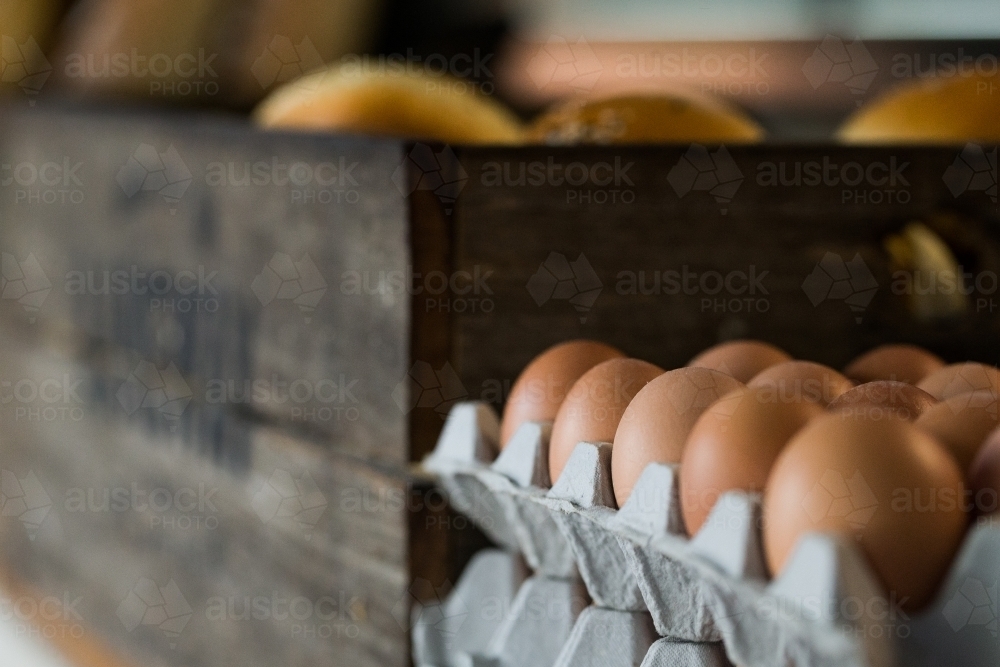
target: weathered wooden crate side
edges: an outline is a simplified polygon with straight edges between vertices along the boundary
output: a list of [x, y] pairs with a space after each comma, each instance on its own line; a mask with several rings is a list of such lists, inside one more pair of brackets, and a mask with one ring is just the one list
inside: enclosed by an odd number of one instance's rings
[[[10, 271], [26, 271], [34, 293], [2, 303], [11, 316], [63, 325], [131, 350], [162, 373], [173, 363], [193, 402], [267, 415], [299, 430], [324, 432], [332, 449], [365, 459], [399, 466], [409, 462], [405, 396], [392, 394], [409, 369], [410, 305], [406, 295], [378, 291], [379, 276], [401, 274], [411, 265], [405, 197], [392, 181], [403, 159], [399, 142], [262, 133], [238, 122], [203, 117], [132, 115], [41, 109], [5, 114], [0, 125], [0, 154], [13, 178], [0, 191], [0, 244]], [[178, 415], [183, 428], [207, 434], [215, 425], [191, 421], [192, 411]], [[247, 455], [231, 442], [218, 456], [237, 463]]]

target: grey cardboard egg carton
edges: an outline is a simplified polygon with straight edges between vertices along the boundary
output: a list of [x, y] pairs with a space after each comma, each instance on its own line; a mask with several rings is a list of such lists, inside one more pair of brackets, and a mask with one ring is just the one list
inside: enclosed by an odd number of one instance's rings
[[[415, 661], [420, 665], [560, 666], [665, 665], [709, 667], [736, 664], [748, 667], [782, 665], [803, 667], [994, 666], [1000, 663], [997, 619], [1000, 615], [1000, 528], [987, 524], [972, 529], [934, 603], [917, 615], [906, 615], [887, 598], [855, 543], [822, 533], [803, 536], [781, 577], [768, 581], [760, 534], [760, 497], [753, 494], [727, 493], [719, 499], [702, 529], [689, 539], [680, 512], [676, 467], [662, 464], [648, 465], [623, 508], [616, 509], [610, 475], [610, 444], [579, 443], [555, 486], [548, 488], [548, 424], [524, 424], [497, 458], [498, 417], [487, 404], [465, 402], [454, 407], [436, 449], [423, 465], [436, 474], [454, 502], [506, 550], [496, 552], [515, 563], [522, 557], [534, 575], [522, 581], [507, 614], [489, 630], [478, 629], [483, 638], [432, 653], [420, 645], [435, 614], [423, 609], [414, 637]], [[470, 566], [456, 590], [473, 602], [487, 596], [498, 598], [497, 581], [486, 568]], [[524, 613], [547, 604], [566, 613], [534, 615]], [[591, 604], [582, 610], [581, 586]]]
[[[500, 424], [493, 409], [481, 403], [462, 403], [453, 407], [434, 452], [423, 462], [426, 470], [436, 473], [453, 506], [468, 516], [503, 549], [488, 551], [488, 557], [510, 563], [522, 562], [534, 574], [522, 580], [515, 595], [508, 596], [506, 581], [499, 580], [491, 567], [481, 564], [485, 554], [477, 555], [467, 568], [452, 595], [440, 605], [430, 605], [414, 610], [413, 638], [414, 662], [421, 667], [479, 666], [500, 667], [551, 667], [570, 636], [587, 596], [575, 568], [573, 556], [550, 515], [541, 506], [526, 501], [528, 494], [544, 495], [547, 484], [547, 462], [540, 459], [543, 453], [535, 451], [533, 460], [525, 461], [509, 456], [497, 457]], [[457, 631], [442, 622], [443, 618], [456, 618], [485, 598], [504, 613], [475, 618], [479, 638], [466, 635], [464, 625]], [[531, 425], [525, 432], [534, 430], [538, 439], [547, 442], [548, 425]]]
[[[587, 521], [577, 526], [577, 515], [555, 511], [544, 502], [549, 496], [548, 455], [549, 424], [525, 424], [497, 458], [499, 425], [495, 412], [481, 403], [464, 403], [453, 408], [435, 451], [424, 462], [424, 468], [437, 474], [454, 507], [464, 512], [497, 542], [501, 549], [483, 551], [472, 560], [452, 594], [442, 604], [426, 605], [414, 611], [414, 663], [423, 666], [475, 665], [532, 667], [577, 666], [695, 665], [709, 667], [728, 665], [719, 644], [660, 638], [614, 535], [602, 533], [604, 548], [581, 551], [579, 535], [593, 535]], [[604, 466], [592, 467], [604, 476], [598, 484], [584, 476], [574, 488], [575, 475], [563, 475], [562, 494], [576, 503], [615, 514], [606, 505], [611, 486]], [[522, 560], [534, 574], [524, 580], [511, 598], [511, 574]], [[509, 611], [501, 618], [476, 615], [484, 599]], [[607, 447], [593, 452], [607, 461]]]

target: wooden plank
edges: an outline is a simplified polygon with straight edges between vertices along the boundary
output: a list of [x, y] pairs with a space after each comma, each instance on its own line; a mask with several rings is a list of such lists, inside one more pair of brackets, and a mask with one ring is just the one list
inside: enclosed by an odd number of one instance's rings
[[[411, 580], [426, 578], [432, 595], [448, 587], [462, 564], [444, 559], [411, 562], [415, 541], [424, 553], [448, 554], [447, 543], [463, 539], [448, 521], [424, 522], [426, 515], [446, 513], [435, 504], [421, 505], [428, 497], [427, 483], [335, 453], [316, 442], [290, 436], [269, 427], [246, 425], [248, 464], [242, 471], [211, 463], [185, 433], [151, 436], [148, 429], [114, 418], [94, 369], [55, 352], [53, 341], [24, 339], [24, 330], [3, 326], [0, 378], [38, 387], [52, 377], [79, 379], [80, 415], [25, 416], [17, 407], [36, 407], [33, 401], [16, 399], [2, 406], [5, 427], [0, 465], [8, 498], [22, 494], [27, 507], [41, 512], [6, 512], [0, 527], [0, 568], [44, 594], [80, 600], [75, 607], [88, 634], [140, 665], [408, 665]], [[173, 628], [143, 614], [134, 594], [175, 595], [166, 615], [184, 621]], [[244, 618], [248, 599], [253, 613]]]
[[[322, 431], [333, 449], [371, 460], [398, 464], [408, 463], [407, 420], [391, 393], [409, 369], [409, 299], [404, 295], [363, 289], [381, 276], [410, 267], [405, 200], [391, 179], [402, 160], [399, 142], [260, 133], [235, 122], [220, 119], [68, 112], [40, 107], [29, 112], [4, 112], [0, 131], [0, 161], [13, 176], [0, 192], [0, 247], [19, 263], [33, 257], [51, 288], [37, 308], [8, 298], [1, 303], [7, 315], [78, 328], [85, 335], [136, 351], [137, 357], [162, 369], [173, 362], [186, 381], [205, 390], [200, 403], [268, 415], [302, 431]], [[219, 424], [195, 421], [201, 413], [193, 409], [179, 416], [180, 428], [202, 432]], [[365, 283], [354, 293], [344, 285], [353, 276]], [[246, 460], [246, 453], [225, 452], [233, 460]], [[308, 292], [296, 305], [299, 288]]]

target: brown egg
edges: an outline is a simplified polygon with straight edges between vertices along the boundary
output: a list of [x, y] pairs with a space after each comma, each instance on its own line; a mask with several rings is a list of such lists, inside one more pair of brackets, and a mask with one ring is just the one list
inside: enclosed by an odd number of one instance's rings
[[992, 366], [973, 362], [965, 362], [945, 366], [932, 373], [919, 382], [917, 386], [930, 394], [940, 401], [956, 395], [978, 390], [991, 390], [996, 393], [1000, 393], [1000, 370]]
[[707, 349], [688, 362], [687, 366], [706, 368], [725, 373], [745, 383], [765, 369], [777, 364], [790, 361], [791, 357], [780, 349], [767, 343], [753, 340], [737, 340], [716, 345]]
[[777, 400], [786, 402], [804, 399], [826, 405], [855, 386], [853, 382], [833, 369], [818, 363], [794, 360], [774, 365], [757, 374], [747, 383], [748, 387], [770, 389]]
[[908, 383], [893, 381], [875, 381], [859, 385], [842, 394], [828, 405], [828, 410], [839, 414], [842, 419], [864, 418], [874, 420], [897, 417], [911, 422], [936, 403], [932, 396]]
[[636, 394], [651, 380], [664, 373], [663, 369], [644, 361], [628, 358], [618, 358], [609, 360], [596, 365], [585, 373], [573, 385], [556, 414], [550, 439], [549, 460], [551, 481], [555, 483], [577, 444], [581, 442], [613, 442], [618, 425], [626, 408]]
[[978, 451], [989, 434], [999, 425], [997, 395], [990, 391], [976, 391], [951, 397], [929, 408], [915, 421], [915, 425], [936, 438], [952, 453], [964, 474], [968, 470]]
[[626, 502], [641, 474], [649, 463], [679, 463], [688, 434], [702, 412], [724, 395], [745, 386], [725, 373], [702, 368], [682, 368], [667, 372], [647, 384], [628, 405], [615, 433], [612, 454], [612, 481], [616, 499], [620, 507]]
[[962, 506], [964, 489], [961, 472], [948, 452], [930, 436], [903, 420], [844, 420], [836, 415], [825, 415], [811, 421], [792, 438], [778, 458], [768, 480], [764, 496], [763, 532], [766, 557], [771, 573], [781, 573], [801, 536], [812, 531], [835, 533], [855, 538], [889, 594], [895, 594], [903, 610], [917, 610], [928, 602], [948, 568], [964, 534], [968, 519]]
[[763, 492], [771, 467], [789, 439], [811, 419], [825, 413], [819, 403], [799, 397], [788, 400], [778, 400], [769, 388], [748, 388], [731, 393], [718, 401], [702, 414], [692, 429], [684, 448], [680, 470], [681, 505], [686, 528], [690, 536], [701, 528], [721, 494], [734, 490], [752, 492]]
[[898, 381], [916, 384], [932, 373], [943, 367], [944, 363], [940, 358], [917, 346], [905, 344], [892, 344], [880, 346], [854, 359], [843, 371], [846, 376], [860, 383], [865, 383], [882, 380]]
[[622, 358], [626, 355], [615, 348], [595, 341], [585, 340], [574, 340], [558, 344], [549, 348], [534, 358], [520, 374], [512, 389], [504, 409], [501, 427], [501, 448], [505, 445], [523, 423], [530, 421], [553, 421], [559, 408], [573, 384], [588, 370], [599, 363], [614, 358]]
[[988, 515], [996, 513], [1000, 506], [1000, 427], [987, 437], [985, 442], [980, 448], [969, 470], [968, 476], [969, 486], [973, 494], [972, 499], [974, 512], [978, 515]]

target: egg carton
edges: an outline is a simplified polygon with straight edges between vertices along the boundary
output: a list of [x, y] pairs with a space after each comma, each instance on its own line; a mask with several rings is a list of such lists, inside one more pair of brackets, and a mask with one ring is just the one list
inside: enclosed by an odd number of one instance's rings
[[444, 602], [419, 606], [414, 609], [412, 637], [414, 663], [420, 667], [488, 667], [553, 665], [572, 631], [585, 595], [579, 580], [564, 580], [535, 575], [528, 578], [520, 555], [508, 551], [488, 549], [476, 555], [467, 567], [455, 588]]
[[[425, 469], [436, 474], [453, 507], [465, 514], [502, 548], [477, 555], [463, 573], [455, 589], [442, 604], [417, 607], [414, 611], [413, 636], [414, 663], [422, 667], [552, 667], [569, 638], [587, 598], [571, 552], [544, 507], [526, 501], [525, 494], [544, 495], [548, 483], [547, 462], [533, 461], [526, 465], [508, 456], [498, 460], [499, 421], [493, 409], [481, 403], [461, 403], [451, 411], [435, 450], [422, 463]], [[503, 574], [511, 570], [510, 562], [522, 562], [533, 575], [523, 579], [515, 595], [508, 596], [506, 573], [498, 580], [496, 568]], [[465, 624], [485, 599], [490, 601], [492, 613], [479, 615], [473, 622], [477, 632], [466, 632]], [[539, 437], [548, 442], [548, 425], [536, 425]], [[526, 472], [528, 476], [523, 489], [516, 486]], [[542, 476], [531, 477], [532, 470]]]
[[[437, 474], [456, 506], [491, 535], [504, 526], [502, 546], [519, 554], [535, 574], [523, 583], [502, 622], [494, 627], [492, 639], [483, 642], [480, 623], [460, 641], [446, 641], [454, 623], [442, 621], [460, 616], [460, 609], [476, 608], [474, 598], [498, 598], [496, 577], [474, 559], [444, 606], [419, 609], [414, 628], [414, 655], [417, 665], [476, 665], [532, 667], [634, 667], [640, 664], [728, 666], [718, 643], [661, 640], [614, 535], [603, 535], [606, 548], [589, 551], [579, 550], [579, 532], [563, 513], [554, 512], [542, 502], [549, 495], [548, 448], [551, 424], [530, 423], [523, 426], [499, 456], [487, 466], [491, 453], [495, 451], [498, 428], [496, 415], [484, 404], [464, 403], [453, 408], [435, 451], [424, 462], [424, 468]], [[587, 483], [573, 495], [579, 503], [587, 503]], [[602, 496], [591, 492], [588, 503], [602, 509]], [[604, 582], [598, 590], [590, 583]]]
[[529, 576], [523, 561], [517, 553], [498, 549], [484, 549], [476, 554], [467, 566], [456, 586], [443, 601], [415, 606], [412, 613], [412, 642], [417, 664], [443, 667], [456, 663], [451, 657], [479, 652], [487, 648], [500, 627], [503, 618], [496, 613], [497, 609], [509, 609]]
[[464, 402], [456, 405], [450, 413], [436, 447], [423, 463], [425, 469], [437, 475], [439, 484], [447, 495], [452, 506], [471, 520], [497, 545], [513, 551], [519, 550], [518, 542], [501, 501], [480, 479], [479, 474], [487, 471], [499, 452], [500, 426], [497, 414], [490, 406], [475, 402]]
[[[719, 499], [704, 526], [693, 538], [687, 538], [680, 513], [676, 466], [652, 464], [645, 469], [624, 507], [616, 510], [610, 479], [610, 444], [579, 443], [556, 484], [546, 491], [549, 424], [524, 425], [490, 466], [480, 459], [475, 470], [463, 469], [495, 497], [519, 549], [535, 571], [559, 571], [569, 582], [566, 553], [572, 553], [574, 569], [594, 605], [579, 615], [554, 664], [629, 664], [650, 637], [642, 628], [650, 622], [660, 639], [650, 644], [643, 664], [770, 666], [774, 665], [870, 667], [970, 665], [974, 667], [1000, 664], [997, 619], [1000, 615], [1000, 527], [987, 523], [972, 528], [935, 601], [926, 610], [912, 617], [893, 607], [855, 543], [832, 535], [809, 534], [802, 537], [780, 578], [768, 582], [762, 554], [759, 495], [729, 492]], [[470, 456], [484, 432], [491, 433], [497, 417], [487, 405], [468, 403], [456, 406], [428, 467], [440, 475], [445, 488], [452, 484], [440, 457], [446, 454], [453, 464]], [[585, 624], [594, 626], [597, 618], [616, 631], [603, 633], [601, 642], [586, 642]], [[611, 652], [620, 659], [610, 663], [596, 653]]]

